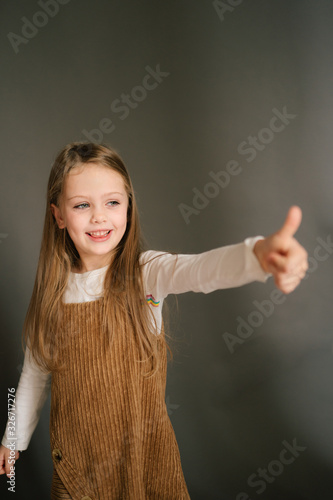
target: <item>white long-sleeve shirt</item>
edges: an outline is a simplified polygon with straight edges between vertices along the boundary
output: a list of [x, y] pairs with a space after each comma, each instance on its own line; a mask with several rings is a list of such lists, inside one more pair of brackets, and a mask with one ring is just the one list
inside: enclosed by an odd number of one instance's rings
[[[170, 294], [178, 294], [190, 291], [207, 293], [220, 289], [237, 287], [255, 281], [265, 282], [270, 275], [263, 271], [253, 251], [253, 246], [263, 236], [248, 238], [242, 243], [218, 248], [199, 254], [182, 254], [174, 255], [164, 252], [150, 250], [142, 253], [139, 262], [146, 263], [143, 267], [143, 283], [146, 299], [151, 307], [159, 333], [162, 326], [162, 312], [163, 300]], [[16, 450], [26, 450], [39, 420], [41, 411], [49, 393], [51, 385], [51, 374], [43, 372], [35, 363], [30, 352], [27, 347], [22, 370], [16, 393], [15, 410], [15, 424]], [[98, 299], [102, 296], [104, 276], [108, 266], [81, 274], [71, 273], [63, 299], [64, 303], [79, 303]], [[8, 446], [13, 443], [13, 439], [8, 430], [9, 421], [2, 441], [3, 446]]]

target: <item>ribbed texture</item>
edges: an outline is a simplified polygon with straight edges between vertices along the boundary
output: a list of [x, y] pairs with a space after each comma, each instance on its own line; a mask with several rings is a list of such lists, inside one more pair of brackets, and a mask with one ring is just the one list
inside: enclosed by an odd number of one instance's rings
[[54, 469], [52, 480], [52, 485], [51, 500], [59, 500], [57, 499], [66, 500], [72, 500], [72, 497], [71, 497], [61, 481], [57, 473], [56, 469]]
[[159, 348], [161, 363], [159, 371], [149, 379], [142, 377], [149, 367], [144, 363], [135, 362], [139, 356], [133, 330], [114, 332], [112, 345], [107, 347], [106, 336], [102, 326], [102, 299], [76, 304], [63, 304], [64, 312], [63, 325], [57, 339], [57, 347], [65, 364], [65, 371], [52, 374], [50, 433], [52, 450], [59, 450], [62, 458], [53, 457], [55, 472], [52, 484], [52, 500], [71, 498], [75, 500], [87, 496], [93, 500], [148, 499], [190, 499], [182, 470], [178, 446], [165, 403], [166, 371], [167, 366], [166, 349], [163, 333], [159, 336]]

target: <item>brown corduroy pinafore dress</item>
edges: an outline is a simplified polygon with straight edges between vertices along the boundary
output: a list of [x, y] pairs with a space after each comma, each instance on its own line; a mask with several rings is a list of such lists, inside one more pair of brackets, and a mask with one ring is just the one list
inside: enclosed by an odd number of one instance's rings
[[159, 337], [160, 369], [152, 378], [145, 379], [142, 374], [148, 365], [136, 362], [139, 356], [133, 332], [116, 331], [111, 346], [107, 347], [105, 331], [102, 327], [102, 298], [91, 302], [63, 304], [63, 319], [56, 346], [66, 367], [62, 373], [52, 373], [50, 428], [51, 449], [54, 468], [51, 491], [51, 500], [125, 500], [163, 499], [167, 500], [190, 499], [182, 469], [178, 446], [165, 402], [166, 373], [167, 365], [166, 347], [162, 333]]

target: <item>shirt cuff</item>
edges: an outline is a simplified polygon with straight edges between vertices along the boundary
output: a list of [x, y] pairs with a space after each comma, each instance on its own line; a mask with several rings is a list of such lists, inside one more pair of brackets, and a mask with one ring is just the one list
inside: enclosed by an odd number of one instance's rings
[[254, 280], [259, 281], [265, 283], [272, 274], [270, 273], [265, 272], [261, 266], [253, 250], [255, 243], [260, 240], [266, 238], [263, 236], [258, 236], [254, 237], [245, 238], [244, 243], [248, 250], [248, 257], [250, 265], [256, 270], [256, 274], [257, 276]]
[[9, 436], [8, 429], [8, 422], [6, 428], [6, 429], [2, 439], [1, 444], [7, 448], [11, 449], [12, 446], [15, 445], [15, 450], [19, 451], [23, 451], [27, 449], [29, 444], [29, 439], [28, 439], [24, 436], [22, 436], [16, 435], [15, 439], [14, 439]]

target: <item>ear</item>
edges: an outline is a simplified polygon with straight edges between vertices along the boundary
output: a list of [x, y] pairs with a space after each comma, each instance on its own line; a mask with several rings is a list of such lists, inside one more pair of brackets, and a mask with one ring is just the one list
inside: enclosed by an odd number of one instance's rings
[[66, 227], [65, 223], [62, 217], [61, 210], [55, 204], [51, 204], [50, 206], [52, 213], [54, 216], [58, 225], [59, 229], [62, 229]]

